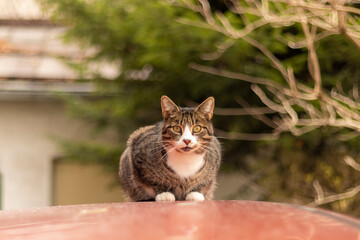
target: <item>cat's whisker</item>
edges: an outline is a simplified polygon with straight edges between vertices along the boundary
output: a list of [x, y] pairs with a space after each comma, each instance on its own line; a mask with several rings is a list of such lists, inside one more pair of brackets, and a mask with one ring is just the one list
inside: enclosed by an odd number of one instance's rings
[[163, 161], [168, 157], [169, 153], [170, 153], [175, 150], [175, 147], [172, 148], [167, 150], [163, 156], [161, 157], [161, 161]]
[[203, 146], [204, 145], [200, 146], [200, 149], [205, 151], [204, 152], [209, 154], [213, 157], [217, 157], [217, 154], [211, 151], [210, 151], [208, 146]]

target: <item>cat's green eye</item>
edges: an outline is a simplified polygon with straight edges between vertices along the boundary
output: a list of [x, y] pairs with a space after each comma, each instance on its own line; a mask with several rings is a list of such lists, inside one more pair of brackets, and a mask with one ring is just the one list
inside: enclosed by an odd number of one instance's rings
[[173, 126], [173, 131], [179, 133], [181, 132], [181, 127], [179, 126]]
[[197, 125], [193, 127], [193, 132], [195, 133], [199, 133], [202, 129], [202, 127], [198, 125]]

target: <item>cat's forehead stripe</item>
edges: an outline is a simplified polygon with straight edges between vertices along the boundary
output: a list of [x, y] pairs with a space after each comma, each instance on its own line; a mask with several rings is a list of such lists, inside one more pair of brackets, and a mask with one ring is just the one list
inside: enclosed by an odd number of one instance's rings
[[184, 125], [189, 124], [193, 125], [195, 122], [194, 115], [192, 111], [187, 109], [183, 111], [182, 110], [181, 119], [181, 124]]

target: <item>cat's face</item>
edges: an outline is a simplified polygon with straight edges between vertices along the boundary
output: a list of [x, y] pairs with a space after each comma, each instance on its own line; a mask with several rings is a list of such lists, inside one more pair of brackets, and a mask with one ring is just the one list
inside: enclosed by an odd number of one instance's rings
[[162, 137], [163, 143], [167, 151], [176, 151], [182, 153], [195, 153], [200, 154], [205, 152], [213, 134], [213, 127], [211, 121], [214, 105], [214, 98], [210, 97], [207, 99], [196, 108], [180, 108], [171, 101], [167, 96], [163, 96], [161, 99], [162, 112], [164, 120], [162, 130]]

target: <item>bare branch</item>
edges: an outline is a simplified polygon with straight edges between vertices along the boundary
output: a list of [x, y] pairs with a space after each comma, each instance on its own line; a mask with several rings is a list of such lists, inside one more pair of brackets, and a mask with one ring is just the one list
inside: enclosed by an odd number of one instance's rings
[[342, 141], [348, 141], [356, 137], [360, 136], [360, 133], [358, 132], [350, 132], [350, 133], [338, 135], [337, 138], [338, 139]]
[[324, 193], [322, 188], [318, 180], [314, 180], [313, 183], [314, 188], [317, 194], [317, 196], [315, 200], [315, 204], [316, 202], [317, 204], [322, 202], [324, 199]]
[[287, 69], [287, 73], [289, 78], [288, 79], [288, 83], [295, 98], [297, 97], [297, 93], [298, 91], [296, 85], [296, 80], [293, 72], [293, 68], [292, 67], [288, 67]]
[[[342, 95], [333, 90], [332, 92], [331, 90], [330, 96], [334, 99], [338, 100], [338, 101], [343, 103], [347, 105], [352, 108], [356, 109], [360, 109], [360, 103], [357, 102], [352, 100], [348, 97]], [[359, 93], [355, 93], [354, 93], [355, 95]], [[356, 89], [355, 85], [354, 88]]]
[[359, 92], [359, 88], [358, 84], [354, 84], [352, 91], [352, 93], [353, 99], [357, 102], [359, 102], [360, 100]]
[[193, 69], [211, 74], [228, 78], [240, 80], [256, 84], [259, 84], [272, 86], [285, 91], [285, 89], [279, 84], [269, 79], [265, 78], [261, 78], [248, 75], [239, 73], [235, 73], [227, 70], [219, 69], [203, 65], [201, 65], [194, 63], [190, 63], [189, 66]]
[[351, 156], [347, 155], [344, 159], [345, 163], [354, 169], [360, 172], [360, 164], [355, 161]]
[[231, 47], [235, 44], [237, 40], [235, 39], [230, 39], [226, 41], [217, 45], [217, 51], [216, 51], [212, 53], [203, 54], [201, 55], [201, 59], [206, 60], [214, 60], [219, 58]]
[[[266, 116], [264, 111], [263, 110], [264, 114], [254, 115], [249, 112], [249, 115], [253, 116], [256, 119], [262, 122], [268, 126], [275, 129], [276, 128], [278, 127], [270, 118]], [[251, 109], [254, 108], [250, 106], [245, 100], [240, 97], [237, 97], [236, 100], [236, 102], [240, 104], [245, 110], [247, 109]], [[268, 110], [273, 111], [273, 110], [267, 108]]]
[[315, 82], [314, 93], [317, 95], [319, 95], [321, 91], [321, 76], [320, 67], [319, 63], [314, 44], [314, 40], [316, 33], [316, 27], [313, 26], [313, 27], [310, 33], [307, 21], [307, 18], [305, 17], [302, 9], [299, 9], [299, 13], [302, 18], [301, 24], [304, 32], [308, 51], [309, 51], [308, 58], [309, 71], [313, 78]]
[[359, 186], [352, 188], [343, 193], [331, 195], [331, 196], [324, 197], [323, 199], [310, 203], [307, 205], [314, 207], [341, 200], [343, 200], [351, 198], [357, 195], [360, 191], [360, 184]]
[[272, 53], [264, 46], [260, 43], [254, 39], [247, 37], [242, 38], [253, 46], [260, 50], [265, 56], [269, 58], [274, 65], [276, 69], [278, 69], [284, 78], [285, 79], [288, 81], [289, 81], [289, 76], [288, 76], [286, 68], [283, 66], [280, 60], [276, 58], [276, 56]]
[[[291, 48], [296, 49], [298, 49], [306, 47], [306, 40], [299, 41], [297, 42], [289, 40], [287, 41], [281, 41], [286, 44]], [[332, 35], [337, 34], [337, 32], [325, 31], [318, 33], [313, 39], [314, 43], [318, 41], [328, 37]]]
[[254, 92], [261, 100], [266, 106], [275, 111], [281, 113], [286, 113], [286, 111], [284, 107], [270, 100], [266, 95], [261, 89], [261, 88], [256, 85], [257, 84], [252, 84], [254, 85], [251, 85], [251, 88]]

